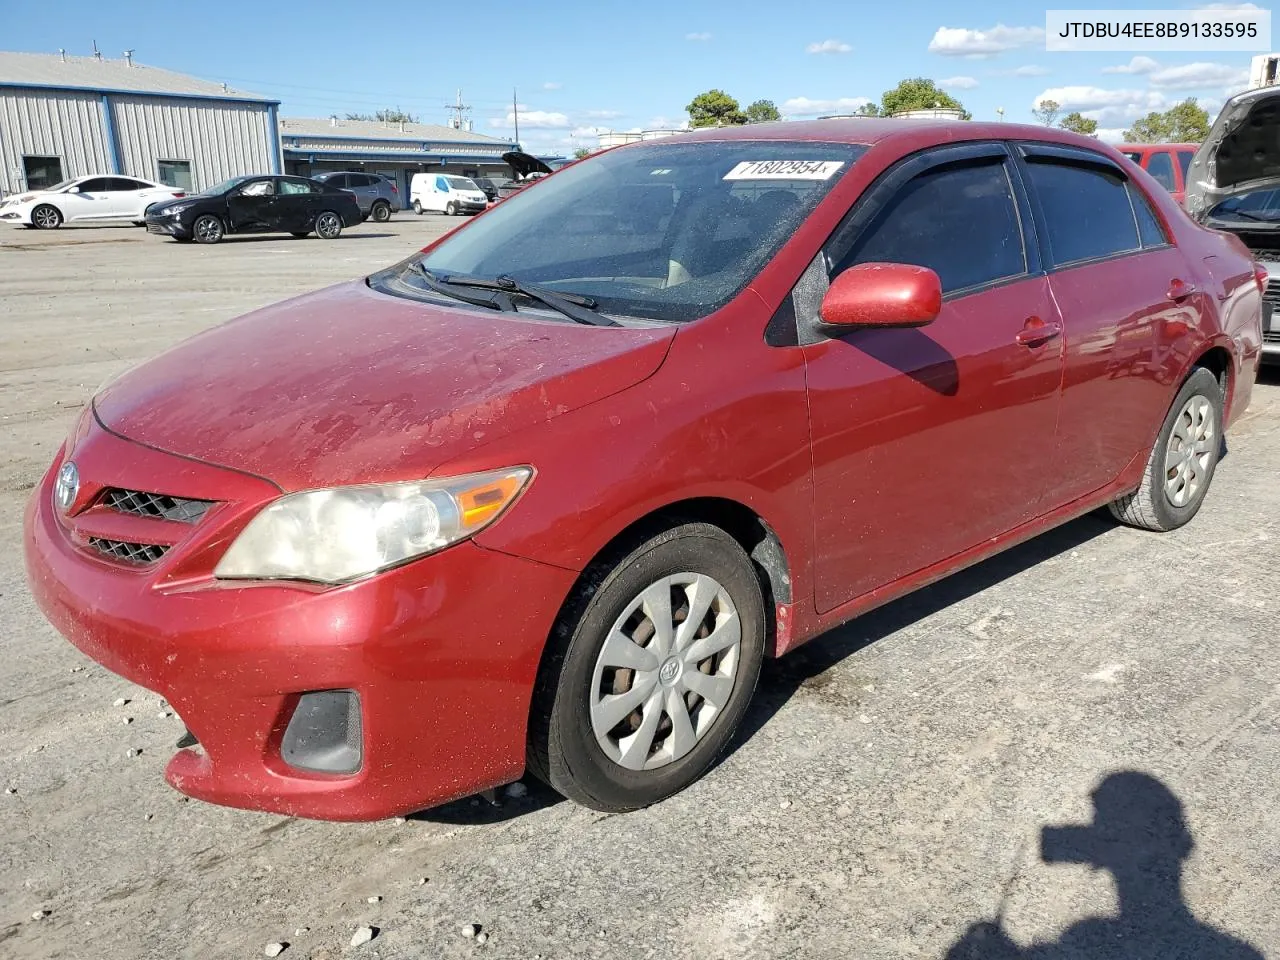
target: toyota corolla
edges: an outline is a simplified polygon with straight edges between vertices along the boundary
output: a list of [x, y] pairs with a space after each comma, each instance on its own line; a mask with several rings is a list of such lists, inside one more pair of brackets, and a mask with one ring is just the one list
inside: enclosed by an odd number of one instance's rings
[[1189, 522], [1206, 499], [1226, 430], [1248, 405], [1260, 350], [1260, 274], [1239, 240], [1197, 226], [1148, 175], [1099, 142], [1052, 129], [996, 124], [852, 120], [723, 128], [610, 150], [554, 173], [399, 265], [259, 311], [197, 336], [102, 388], [83, 412], [29, 503], [24, 537], [30, 585], [44, 613], [71, 642], [104, 666], [169, 699], [190, 731], [166, 768], [176, 789], [215, 803], [327, 819], [371, 819], [409, 812], [535, 773], [564, 795], [604, 811], [643, 807], [681, 790], [712, 767], [748, 707], [762, 662], [897, 596], [1105, 504], [1128, 525], [1165, 531]]

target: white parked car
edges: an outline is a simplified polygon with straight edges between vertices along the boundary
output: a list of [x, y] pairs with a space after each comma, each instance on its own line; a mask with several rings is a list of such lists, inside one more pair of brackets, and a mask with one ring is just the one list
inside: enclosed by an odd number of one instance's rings
[[431, 173], [420, 173], [412, 175], [410, 197], [413, 210], [420, 215], [425, 211], [443, 212], [452, 215], [468, 212], [481, 212], [488, 206], [488, 198], [478, 185], [468, 178], [459, 176]]
[[142, 225], [148, 204], [185, 197], [185, 192], [177, 188], [136, 178], [112, 175], [93, 175], [64, 181], [46, 189], [20, 192], [0, 202], [0, 221], [44, 229], [54, 229], [67, 222], [123, 220]]

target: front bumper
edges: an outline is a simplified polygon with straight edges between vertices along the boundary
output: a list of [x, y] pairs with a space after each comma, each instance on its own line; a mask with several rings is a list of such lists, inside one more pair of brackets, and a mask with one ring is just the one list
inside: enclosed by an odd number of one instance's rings
[[[188, 796], [219, 804], [320, 819], [368, 821], [422, 809], [515, 779], [523, 772], [531, 692], [544, 642], [576, 574], [465, 543], [357, 583], [335, 588], [279, 583], [232, 583], [191, 572], [223, 550], [236, 530], [262, 505], [229, 503], [210, 510], [187, 543], [180, 542], [150, 568], [110, 561], [80, 545], [50, 499], [61, 455], [30, 499], [25, 520], [24, 542], [29, 583], [42, 612], [74, 645], [105, 667], [167, 698], [201, 745], [178, 751], [167, 766], [166, 779]], [[362, 766], [352, 775], [310, 773], [285, 763], [280, 743], [302, 693], [338, 689], [357, 691], [361, 705]], [[174, 487], [154, 471], [172, 459], [170, 478], [192, 480], [206, 491], [229, 471], [168, 457], [91, 427], [82, 430], [72, 452], [82, 477], [102, 476], [108, 484], [150, 489], [136, 478], [122, 480], [118, 474], [135, 463], [151, 474], [149, 487]]]
[[148, 233], [178, 237], [184, 237], [188, 235], [188, 231], [184, 228], [176, 217], [169, 217], [159, 218], [147, 217], [144, 222]]

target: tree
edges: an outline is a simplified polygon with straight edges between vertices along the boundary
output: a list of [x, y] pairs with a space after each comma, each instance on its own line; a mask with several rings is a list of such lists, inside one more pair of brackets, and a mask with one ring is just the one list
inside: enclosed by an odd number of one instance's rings
[[1059, 124], [1062, 129], [1084, 135], [1097, 137], [1098, 120], [1085, 118], [1080, 112], [1076, 111], [1066, 115]]
[[581, 146], [574, 149], [573, 153], [574, 159], [581, 159], [587, 156], [591, 153], [591, 149]]
[[1060, 103], [1051, 99], [1045, 99], [1038, 102], [1031, 110], [1032, 116], [1041, 124], [1047, 126], [1053, 126], [1061, 110]]
[[373, 114], [347, 113], [345, 119], [363, 121], [375, 121], [387, 123], [414, 123], [418, 122], [417, 116], [397, 108], [390, 108], [377, 111]]
[[1189, 98], [1162, 113], [1153, 112], [1138, 120], [1124, 134], [1124, 141], [1134, 143], [1201, 142], [1207, 138], [1209, 131], [1209, 117], [1207, 111], [1197, 105], [1196, 98]]
[[781, 114], [773, 101], [762, 99], [754, 102], [747, 106], [745, 113], [748, 122], [753, 123], [782, 120]]
[[691, 128], [737, 125], [745, 124], [749, 118], [741, 110], [738, 101], [719, 89], [713, 89], [694, 97], [686, 109], [690, 117]]
[[971, 115], [958, 100], [936, 86], [933, 80], [925, 78], [913, 78], [902, 80], [894, 89], [884, 92], [880, 105], [882, 115], [889, 116], [901, 112], [914, 110], [945, 109], [960, 110], [963, 119], [967, 120], [971, 119]]
[[868, 102], [859, 107], [856, 115], [868, 117], [880, 117], [880, 108], [875, 102]]

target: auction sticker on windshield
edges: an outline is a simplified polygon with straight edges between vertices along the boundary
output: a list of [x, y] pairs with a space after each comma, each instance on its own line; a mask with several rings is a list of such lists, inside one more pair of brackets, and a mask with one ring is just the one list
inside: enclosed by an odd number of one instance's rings
[[843, 167], [843, 161], [764, 160], [740, 162], [725, 175], [722, 180], [827, 180]]

